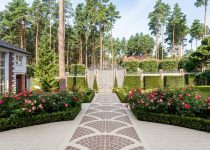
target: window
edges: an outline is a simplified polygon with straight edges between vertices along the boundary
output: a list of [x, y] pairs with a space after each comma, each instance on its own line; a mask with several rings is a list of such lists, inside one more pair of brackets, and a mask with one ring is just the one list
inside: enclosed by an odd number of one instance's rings
[[5, 90], [5, 53], [4, 52], [0, 52], [0, 93], [3, 93]]
[[23, 56], [16, 55], [16, 66], [22, 66]]

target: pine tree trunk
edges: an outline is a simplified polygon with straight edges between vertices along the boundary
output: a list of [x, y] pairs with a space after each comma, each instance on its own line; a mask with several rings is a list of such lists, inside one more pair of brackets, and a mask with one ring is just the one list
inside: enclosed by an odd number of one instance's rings
[[86, 70], [88, 67], [88, 35], [86, 35], [85, 38], [85, 43], [86, 47], [85, 58]]
[[68, 45], [67, 49], [68, 47], [67, 51], [67, 55], [66, 59], [67, 63], [66, 61], [67, 67], [67, 72], [69, 72], [70, 68], [69, 70], [70, 66], [69, 68], [70, 63], [69, 65], [69, 60], [70, 46], [69, 40], [68, 38], [68, 42], [67, 47]]
[[114, 57], [113, 44], [112, 32], [112, 28], [111, 30], [111, 36], [110, 37], [111, 41], [110, 42], [112, 54], [112, 71], [114, 68]]
[[52, 0], [50, 0], [50, 47], [49, 47], [51, 51], [52, 45]]
[[38, 41], [39, 37], [39, 21], [37, 21], [36, 35], [36, 43], [35, 47], [36, 55], [36, 64], [38, 60], [38, 43], [39, 39]]
[[197, 47], [198, 43], [198, 39], [196, 37], [196, 51], [197, 49], [198, 45]]
[[64, 0], [59, 0], [59, 21], [58, 38], [58, 42], [59, 58], [59, 86], [61, 91], [66, 90], [66, 82], [65, 65], [65, 59], [64, 42]]
[[91, 40], [92, 52], [91, 63], [94, 68], [95, 68], [95, 50], [94, 37], [94, 32], [92, 29], [91, 34]]
[[164, 47], [164, 29], [162, 27], [162, 45], [161, 56], [162, 54], [161, 59], [163, 60]]
[[79, 58], [79, 64], [82, 64], [83, 62], [83, 51], [82, 53], [83, 49], [83, 47], [82, 36], [80, 32], [80, 45]]
[[20, 31], [19, 37], [20, 35], [20, 48], [24, 49], [24, 44], [23, 33], [23, 29], [22, 20], [20, 26], [20, 30], [19, 33]]
[[100, 69], [102, 69], [103, 63], [102, 65], [103, 53], [103, 41], [102, 28], [100, 24]]
[[175, 41], [175, 25], [173, 25], [173, 31], [172, 35], [173, 33], [172, 38], [172, 58], [176, 57], [175, 56], [175, 51], [174, 47]]
[[205, 37], [207, 33], [206, 32], [207, 27], [206, 26], [207, 12], [208, 0], [206, 0], [205, 9], [204, 22], [204, 35]]
[[159, 53], [158, 55], [159, 51], [159, 40], [158, 33], [156, 33], [156, 59], [159, 59]]

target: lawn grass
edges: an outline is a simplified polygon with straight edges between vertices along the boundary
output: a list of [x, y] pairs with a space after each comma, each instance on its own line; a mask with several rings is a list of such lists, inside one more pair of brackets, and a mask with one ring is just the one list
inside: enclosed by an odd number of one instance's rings
[[206, 98], [210, 97], [210, 86], [195, 86], [195, 87], [199, 92], [204, 99], [208, 99]]

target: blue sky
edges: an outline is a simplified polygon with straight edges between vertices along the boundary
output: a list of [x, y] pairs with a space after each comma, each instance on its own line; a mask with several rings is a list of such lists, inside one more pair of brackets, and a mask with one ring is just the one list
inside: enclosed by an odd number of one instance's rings
[[[153, 6], [155, 5], [156, 0], [110, 0], [115, 4], [116, 4], [118, 10], [120, 11], [121, 19], [117, 20], [113, 33], [114, 37], [124, 37], [128, 38], [133, 34], [142, 32], [151, 34], [150, 33], [148, 25], [148, 14], [153, 10]], [[190, 26], [192, 23], [194, 19], [200, 19], [203, 23], [204, 17], [204, 7], [198, 8], [197, 9], [194, 5], [194, 1], [197, 1], [195, 0], [163, 0], [164, 2], [168, 3], [172, 6], [172, 8], [175, 3], [179, 3], [182, 9], [182, 10], [187, 16], [188, 25]], [[1, 0], [0, 10], [4, 9], [6, 4], [12, 0], [3, 0], [2, 2]], [[74, 8], [79, 2], [83, 2], [86, 0], [72, 0], [73, 6]], [[207, 23], [210, 27], [210, 19], [207, 19]], [[28, 4], [29, 3], [33, 2], [33, 0], [26, 0]], [[210, 9], [208, 9], [208, 13], [206, 14], [210, 14]]]

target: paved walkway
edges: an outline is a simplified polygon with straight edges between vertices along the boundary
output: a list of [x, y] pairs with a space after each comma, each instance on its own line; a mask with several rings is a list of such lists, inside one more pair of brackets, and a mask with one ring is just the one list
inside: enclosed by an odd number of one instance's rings
[[115, 94], [99, 94], [94, 99], [92, 104], [83, 104], [82, 110], [76, 118], [72, 121], [59, 122], [40, 125], [11, 130], [10, 131], [0, 132], [0, 150], [72, 150], [79, 150], [77, 149], [86, 150], [94, 149], [101, 150], [113, 150], [117, 149], [126, 150], [143, 150], [141, 149], [150, 150], [210, 150], [210, 134], [203, 132], [180, 127], [148, 122], [138, 121], [131, 112], [130, 110], [123, 106], [125, 104], [120, 104]]
[[84, 149], [93, 150], [121, 150], [119, 149], [128, 150], [144, 150], [144, 147], [140, 139], [136, 130], [128, 116], [127, 113], [115, 94], [97, 94], [93, 102], [86, 113], [72, 137], [66, 149], [67, 150], [86, 150]]

